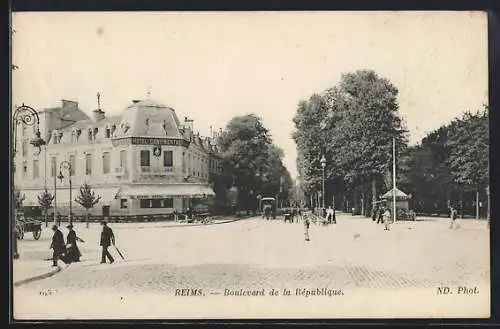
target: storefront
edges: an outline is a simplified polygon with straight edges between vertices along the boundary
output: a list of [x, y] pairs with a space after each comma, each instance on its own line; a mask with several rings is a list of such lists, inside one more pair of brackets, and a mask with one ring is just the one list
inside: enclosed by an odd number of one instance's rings
[[213, 201], [214, 193], [210, 186], [199, 184], [161, 184], [157, 185], [133, 185], [123, 186], [118, 194], [117, 201], [119, 204], [119, 213], [125, 215], [147, 215], [170, 214], [175, 211], [180, 212], [186, 212], [189, 208], [201, 211], [207, 211]]

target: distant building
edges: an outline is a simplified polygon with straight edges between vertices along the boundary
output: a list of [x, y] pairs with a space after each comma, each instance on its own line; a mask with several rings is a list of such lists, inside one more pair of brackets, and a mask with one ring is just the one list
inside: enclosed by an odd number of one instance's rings
[[101, 200], [90, 212], [95, 215], [109, 214], [113, 216], [164, 214], [185, 210], [210, 201], [214, 194], [209, 181], [210, 173], [222, 172], [222, 166], [216, 145], [210, 137], [203, 138], [193, 131], [193, 121], [186, 118], [181, 124], [174, 109], [149, 100], [135, 100], [118, 115], [109, 116], [100, 108], [94, 110], [91, 118], [81, 111], [76, 102], [63, 100], [61, 107], [45, 109], [39, 112], [41, 137], [47, 142], [40, 154], [35, 155], [29, 142], [34, 136], [34, 127], [18, 127], [16, 161], [14, 185], [25, 195], [24, 206], [38, 206], [38, 197], [45, 187], [53, 194], [56, 183], [56, 210], [63, 216], [69, 214], [69, 190], [68, 171], [63, 169], [62, 173], [65, 177], [62, 182], [58, 178], [61, 161], [68, 161], [71, 165], [73, 213], [77, 215], [84, 213], [84, 209], [74, 201], [82, 184], [89, 183]]

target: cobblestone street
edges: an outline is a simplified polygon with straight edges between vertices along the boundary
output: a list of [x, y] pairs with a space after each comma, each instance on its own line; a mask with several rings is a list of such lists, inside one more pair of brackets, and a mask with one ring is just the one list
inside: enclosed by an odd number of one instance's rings
[[[145, 296], [185, 301], [182, 297], [173, 297], [176, 289], [201, 289], [206, 297], [197, 299], [196, 304], [217, 298], [220, 307], [232, 297], [224, 297], [225, 302], [219, 302], [225, 290], [253, 289], [290, 289], [294, 295], [297, 288], [341, 289], [347, 297], [340, 297], [345, 303], [353, 297], [366, 299], [368, 295], [399, 294], [406, 293], [406, 303], [410, 298], [409, 293], [435, 298], [437, 287], [480, 287], [481, 295], [465, 298], [470, 307], [474, 307], [474, 299], [480, 304], [489, 301], [489, 232], [484, 221], [462, 221], [460, 229], [450, 230], [446, 219], [396, 223], [389, 232], [369, 219], [339, 214], [337, 225], [326, 226], [312, 225], [310, 230], [311, 242], [304, 241], [302, 224], [292, 224], [253, 218], [225, 224], [193, 227], [157, 227], [153, 224], [109, 224], [115, 231], [117, 245], [126, 257], [124, 262], [112, 249], [115, 264], [100, 264], [99, 225], [93, 225], [87, 230], [83, 224], [76, 224], [77, 234], [87, 242], [80, 245], [83, 255], [81, 263], [72, 264], [52, 277], [16, 287], [14, 291], [15, 311], [21, 318], [33, 316], [54, 317], [71, 314], [77, 317], [88, 312], [94, 316], [112, 316], [107, 303], [100, 306], [101, 315], [91, 312], [88, 306], [97, 291], [102, 298], [117, 296], [138, 302]], [[20, 242], [21, 261], [46, 258], [50, 257], [49, 243], [50, 231], [45, 229], [40, 241], [24, 240]], [[48, 306], [63, 297], [74, 306], [87, 304], [85, 313], [83, 309], [53, 313], [56, 308]], [[142, 314], [135, 309], [122, 314], [165, 317], [172, 313], [167, 310], [142, 309]], [[369, 312], [362, 308], [359, 313], [369, 316], [374, 310], [373, 306]], [[325, 314], [343, 314], [337, 305], [335, 311]], [[40, 296], [41, 291], [51, 291], [50, 296]], [[44, 306], [36, 306], [33, 301], [39, 299]], [[197, 316], [199, 312], [194, 311], [183, 316]], [[370, 316], [380, 316], [380, 312]]]

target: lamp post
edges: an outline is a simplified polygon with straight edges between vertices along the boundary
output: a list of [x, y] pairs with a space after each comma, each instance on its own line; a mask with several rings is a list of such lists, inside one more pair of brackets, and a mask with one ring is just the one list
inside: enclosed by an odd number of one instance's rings
[[64, 169], [68, 171], [69, 183], [69, 214], [68, 218], [69, 220], [69, 224], [72, 224], [72, 182], [71, 178], [72, 172], [72, 167], [70, 162], [66, 161], [62, 161], [60, 164], [60, 172], [57, 178], [59, 178], [62, 184], [62, 180], [64, 179], [64, 175], [62, 173], [62, 169]]
[[324, 155], [323, 154], [320, 160], [320, 161], [322, 169], [322, 210], [326, 209], [325, 208], [325, 175], [326, 159]]
[[[39, 119], [37, 111], [31, 107], [23, 104], [16, 108], [13, 114], [13, 143], [11, 143], [13, 146], [12, 159], [14, 167], [14, 160], [16, 155], [17, 137], [17, 125], [28, 126], [35, 126], [35, 137], [29, 143], [38, 149], [38, 152], [35, 152], [35, 156], [41, 153], [41, 146], [45, 145], [45, 141], [40, 137], [39, 124]], [[11, 219], [12, 239], [12, 246], [13, 258], [15, 259], [19, 258], [17, 247], [16, 224], [16, 220], [15, 208], [14, 210], [14, 215]], [[11, 173], [11, 181], [14, 182], [14, 175], [12, 170]]]

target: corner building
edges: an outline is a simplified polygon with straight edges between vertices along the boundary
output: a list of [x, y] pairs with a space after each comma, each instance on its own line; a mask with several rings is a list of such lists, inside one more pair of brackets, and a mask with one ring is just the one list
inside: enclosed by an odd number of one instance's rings
[[[34, 127], [18, 127], [17, 146], [18, 151], [15, 160], [15, 185], [25, 197], [23, 206], [38, 206], [38, 197], [45, 188], [55, 196], [55, 211], [63, 216], [68, 216], [70, 195], [68, 170], [60, 169], [63, 161], [71, 163], [72, 197], [72, 212], [76, 215], [84, 215], [85, 209], [74, 201], [83, 183], [88, 183], [101, 199], [90, 211], [91, 215], [117, 216], [162, 215], [185, 211], [189, 208], [207, 208], [214, 196], [209, 180], [210, 174], [223, 171], [217, 147], [213, 142], [215, 136], [202, 138], [193, 131], [193, 121], [186, 118], [181, 124], [173, 108], [148, 100], [135, 100], [119, 115], [109, 116], [101, 109], [94, 110], [91, 118], [79, 109], [76, 102], [63, 100], [61, 107], [46, 109], [39, 112], [41, 136], [47, 143], [37, 156], [29, 142], [34, 136]], [[61, 171], [64, 177], [62, 181], [57, 178]]]

